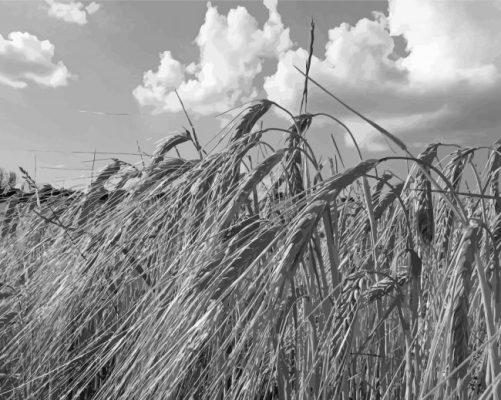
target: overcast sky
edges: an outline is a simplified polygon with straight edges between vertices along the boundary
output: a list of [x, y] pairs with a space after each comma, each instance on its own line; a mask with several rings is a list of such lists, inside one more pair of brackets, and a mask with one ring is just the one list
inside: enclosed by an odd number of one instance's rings
[[[0, 166], [13, 171], [21, 164], [36, 175], [38, 180], [62, 184], [86, 183], [80, 176], [89, 177], [94, 151], [134, 153], [140, 148], [150, 153], [156, 141], [187, 124], [173, 89], [178, 91], [194, 121], [202, 142], [209, 142], [228, 117], [214, 118], [218, 114], [252, 99], [268, 97], [297, 114], [304, 81], [293, 65], [304, 68], [309, 40], [309, 22], [312, 17], [316, 25], [315, 51], [310, 75], [355, 108], [372, 118], [406, 142], [417, 153], [428, 143], [437, 141], [487, 145], [500, 138], [501, 106], [501, 1], [416, 0], [362, 1], [162, 1], [109, 1], [83, 2], [55, 0], [37, 1], [0, 1]], [[329, 112], [346, 122], [353, 130], [367, 156], [386, 154], [389, 148], [370, 128], [338, 106], [314, 87], [310, 87], [309, 112]], [[311, 133], [313, 145], [328, 155], [331, 148], [329, 135], [334, 132], [347, 153], [354, 152], [344, 133], [330, 124], [317, 123]], [[102, 168], [110, 155], [98, 154], [95, 169]], [[267, 124], [288, 124], [278, 115], [268, 117]], [[119, 156], [131, 161], [139, 161], [138, 157]]]

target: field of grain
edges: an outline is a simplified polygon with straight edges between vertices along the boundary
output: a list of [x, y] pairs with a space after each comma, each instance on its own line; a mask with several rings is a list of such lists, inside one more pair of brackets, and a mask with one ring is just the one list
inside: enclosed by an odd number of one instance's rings
[[[334, 143], [329, 160], [321, 164], [308, 143], [307, 131], [317, 114], [290, 115], [290, 129], [277, 131], [285, 136], [280, 149], [266, 143], [272, 128], [260, 128], [259, 119], [280, 106], [266, 100], [254, 102], [239, 116], [229, 131], [223, 148], [212, 153], [200, 147], [194, 130], [169, 137], [141, 167], [115, 160], [97, 175], [87, 192], [38, 187], [25, 170], [19, 178], [5, 173], [1, 181], [2, 205], [0, 261], [0, 399], [139, 399], [501, 399], [500, 381], [501, 275], [498, 252], [501, 246], [501, 200], [498, 187], [501, 162], [501, 142], [478, 149], [432, 143], [417, 156], [410, 153], [404, 143], [373, 122], [367, 120], [399, 150], [399, 155], [345, 165]], [[192, 143], [200, 157], [186, 160], [174, 150], [182, 143]], [[410, 170], [405, 177], [387, 170], [390, 159]], [[23, 182], [26, 190], [15, 189]]]

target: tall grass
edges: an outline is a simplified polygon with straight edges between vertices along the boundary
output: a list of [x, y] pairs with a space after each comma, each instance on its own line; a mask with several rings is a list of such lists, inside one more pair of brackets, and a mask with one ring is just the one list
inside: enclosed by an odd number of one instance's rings
[[[484, 399], [499, 399], [499, 331], [501, 324], [500, 270], [501, 224], [498, 182], [501, 156], [499, 142], [489, 148], [461, 148], [439, 160], [447, 146], [432, 144], [415, 158], [402, 142], [373, 122], [368, 121], [399, 146], [413, 169], [403, 178], [385, 168], [386, 159], [369, 160], [341, 169], [331, 157], [332, 174], [325, 172], [308, 143], [307, 132], [316, 114], [295, 115], [284, 135], [283, 147], [275, 150], [265, 142], [273, 128], [258, 128], [259, 119], [277, 105], [264, 99], [247, 108], [222, 151], [202, 150], [193, 131], [169, 138], [156, 152], [148, 165], [140, 169], [116, 160], [99, 173], [87, 192], [56, 191], [50, 187], [39, 187], [25, 174], [32, 190], [15, 190], [12, 177], [2, 181], [4, 209], [0, 255], [0, 399]], [[169, 158], [176, 145], [191, 141], [200, 159]], [[487, 167], [479, 169], [473, 161], [488, 153]]]

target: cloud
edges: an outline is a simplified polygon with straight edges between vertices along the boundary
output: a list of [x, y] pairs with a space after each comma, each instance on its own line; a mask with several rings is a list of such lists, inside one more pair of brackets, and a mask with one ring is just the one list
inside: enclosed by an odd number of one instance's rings
[[[389, 0], [388, 17], [375, 13], [372, 19], [363, 18], [353, 26], [343, 24], [330, 30], [323, 59], [313, 57], [311, 76], [355, 108], [376, 120], [386, 128], [403, 138], [422, 141], [451, 140], [467, 142], [482, 136], [492, 139], [497, 136], [501, 122], [501, 113], [495, 110], [501, 99], [501, 37], [498, 33], [501, 17], [500, 1], [482, 2], [453, 2], [429, 0]], [[287, 51], [279, 60], [276, 73], [265, 78], [264, 88], [269, 98], [293, 109], [299, 104], [304, 78], [292, 67], [295, 65], [304, 69], [307, 53], [303, 48]], [[326, 95], [310, 85], [309, 109], [328, 111], [334, 109], [335, 103], [326, 100]], [[401, 34], [407, 42], [407, 56], [396, 56], [394, 38]], [[378, 135], [371, 136], [366, 131], [358, 137], [367, 148], [381, 145]], [[356, 121], [346, 110], [336, 109], [337, 114], [351, 122]]]
[[67, 68], [62, 61], [54, 62], [53, 60], [55, 47], [50, 41], [46, 40], [41, 41], [35, 36], [28, 33], [16, 32], [9, 33], [7, 40], [0, 34], [0, 83], [16, 88], [26, 88], [29, 82], [33, 82], [46, 87], [57, 87], [67, 85], [69, 79], [74, 76], [70, 74]]
[[45, 0], [49, 7], [48, 12], [49, 16], [62, 20], [69, 23], [75, 23], [80, 25], [84, 25], [88, 22], [87, 20], [87, 16], [93, 14], [99, 10], [100, 5], [94, 2], [93, 2], [86, 6], [80, 2], [69, 1], [69, 3], [65, 3], [54, 0]]
[[493, 62], [500, 55], [498, 28], [501, 17], [500, 10], [493, 4], [498, 0], [487, 2], [460, 2], [450, 3], [427, 0], [423, 2], [415, 0], [411, 0], [404, 2], [400, 0], [391, 0], [389, 4], [389, 26], [391, 35], [405, 35], [410, 53], [402, 62], [403, 67], [407, 68], [416, 82], [428, 84], [440, 83], [469, 82], [479, 81], [481, 83], [497, 78], [497, 69]]
[[86, 6], [85, 8], [87, 12], [87, 14], [91, 15], [97, 12], [100, 8], [100, 4], [93, 2]]
[[[397, 90], [408, 82], [408, 72], [389, 58], [394, 50], [394, 44], [386, 29], [387, 19], [381, 14], [376, 12], [374, 20], [362, 19], [353, 27], [345, 23], [329, 31], [329, 40], [326, 46], [324, 59], [312, 56], [311, 74], [315, 79], [328, 87], [335, 86], [337, 94], [344, 99], [362, 100], [367, 103], [367, 107], [382, 107], [371, 99], [371, 94], [379, 93], [390, 90]], [[279, 60], [276, 73], [265, 78], [264, 87], [269, 99], [276, 101], [291, 109], [296, 109], [302, 95], [302, 89], [304, 85], [304, 78], [295, 70], [294, 66], [304, 69], [308, 54], [305, 49], [300, 48], [286, 52]], [[309, 94], [313, 98], [309, 100], [312, 109], [325, 103], [325, 96], [314, 85], [310, 84]]]
[[276, 0], [265, 0], [264, 4], [269, 12], [269, 16], [261, 30], [257, 22], [244, 7], [238, 7], [229, 11], [227, 16], [219, 14], [217, 8], [208, 3], [204, 22], [194, 42], [199, 49], [200, 55], [198, 62], [185, 65], [175, 59], [169, 50], [160, 54], [160, 64], [156, 72], [148, 71], [143, 75], [143, 84], [134, 89], [133, 94], [141, 106], [153, 107], [153, 113], [176, 112], [182, 110], [173, 89], [177, 90], [187, 109], [199, 115], [208, 115], [225, 111], [244, 99], [256, 97], [258, 90], [254, 85], [254, 79], [261, 72], [264, 61], [268, 59], [278, 59], [292, 47], [288, 29], [284, 28], [278, 11]]
[[[493, 140], [500, 136], [501, 114], [495, 106], [501, 102], [501, 36], [498, 31], [501, 24], [501, 0], [479, 1], [388, 0], [388, 13], [375, 13], [352, 24], [343, 23], [330, 29], [323, 54], [312, 57], [311, 76], [336, 95], [404, 140], [413, 143], [423, 143], [440, 140], [470, 144], [480, 140]], [[305, 79], [293, 67], [304, 68], [308, 55], [307, 50], [294, 46], [278, 12], [276, 0], [263, 0], [270, 13], [262, 29], [244, 7], [233, 8], [226, 16], [218, 14], [217, 8], [208, 3], [205, 19], [195, 40], [200, 52], [199, 60], [188, 64], [180, 63], [169, 50], [160, 54], [160, 63], [156, 71], [147, 71], [143, 77], [143, 83], [134, 90], [134, 95], [141, 106], [151, 107], [154, 113], [177, 112], [182, 109], [174, 92], [175, 88], [189, 110], [199, 115], [208, 115], [225, 111], [238, 103], [255, 96], [262, 88], [256, 87], [255, 78], [261, 75], [264, 61], [276, 62], [276, 70], [264, 79], [263, 89], [267, 97], [295, 112], [299, 109]], [[333, 113], [351, 127], [363, 147], [379, 151], [385, 143], [371, 127], [364, 127], [360, 120], [331, 100], [313, 84], [309, 84], [308, 111], [321, 111]], [[403, 37], [407, 45], [406, 54], [397, 54], [395, 36]]]

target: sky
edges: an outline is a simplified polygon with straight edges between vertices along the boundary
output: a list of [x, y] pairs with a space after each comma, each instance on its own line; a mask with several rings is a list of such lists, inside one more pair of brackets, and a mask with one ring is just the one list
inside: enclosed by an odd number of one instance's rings
[[[304, 79], [293, 66], [304, 68], [309, 49], [310, 19], [315, 21], [314, 53], [309, 75], [344, 101], [403, 140], [417, 154], [430, 142], [458, 143], [464, 145], [489, 145], [500, 137], [501, 109], [501, 0], [292, 1], [288, 0], [224, 1], [126, 1], [0, 0], [0, 167], [16, 172], [21, 165], [41, 182], [50, 182], [56, 186], [85, 185], [94, 173], [116, 157], [132, 162], [141, 162], [140, 152], [151, 153], [159, 140], [188, 126], [175, 91], [180, 95], [202, 143], [208, 144], [237, 111], [218, 115], [249, 101], [265, 97], [298, 114]], [[308, 112], [326, 112], [339, 118], [351, 128], [366, 157], [380, 156], [391, 151], [387, 143], [366, 124], [310, 84]], [[329, 135], [334, 134], [348, 159], [355, 159], [353, 145], [344, 131], [325, 118], [316, 121], [308, 134], [314, 148], [328, 158], [334, 152]], [[276, 110], [264, 120], [267, 126], [290, 126], [283, 114]], [[194, 155], [189, 148], [181, 148], [188, 157]]]

